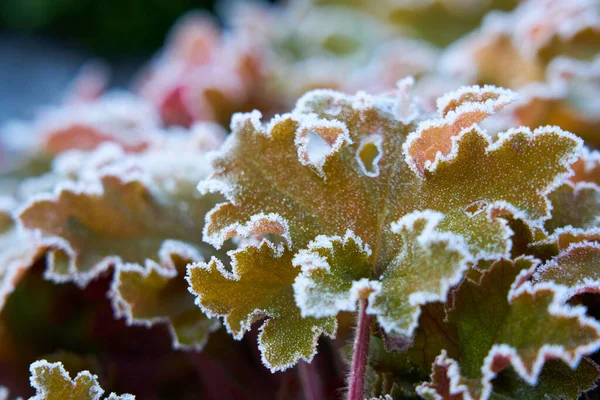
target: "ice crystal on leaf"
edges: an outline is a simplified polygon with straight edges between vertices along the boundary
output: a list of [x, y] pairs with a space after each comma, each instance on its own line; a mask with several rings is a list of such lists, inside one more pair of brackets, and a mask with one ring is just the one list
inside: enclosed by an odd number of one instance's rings
[[502, 260], [495, 262], [484, 272], [478, 281], [467, 279], [463, 281], [454, 294], [446, 319], [427, 328], [454, 330], [456, 339], [450, 341], [449, 336], [437, 336], [449, 342], [439, 346], [453, 350], [454, 355], [443, 354], [435, 360], [433, 383], [424, 383], [417, 390], [422, 394], [434, 398], [443, 398], [439, 390], [447, 390], [462, 399], [488, 399], [492, 391], [492, 380], [509, 365], [528, 385], [536, 385], [546, 360], [558, 358], [574, 368], [581, 362], [583, 356], [592, 353], [600, 344], [600, 325], [594, 320], [586, 316], [584, 308], [565, 305], [567, 287], [556, 284], [533, 284], [526, 281], [537, 266], [535, 259], [519, 258], [513, 262]]
[[156, 143], [152, 149], [138, 155], [120, 158], [111, 156], [97, 158], [103, 161], [97, 170], [88, 171], [84, 168], [78, 172], [81, 179], [59, 184], [53, 193], [36, 195], [21, 210], [19, 218], [25, 228], [42, 233], [44, 242], [56, 249], [62, 250], [70, 259], [67, 270], [57, 270], [54, 260], [56, 252], [50, 252], [48, 277], [60, 281], [71, 280], [84, 285], [112, 264], [128, 263], [145, 264], [146, 260], [159, 261], [159, 253], [168, 239], [188, 243], [199, 251], [211, 249], [200, 241], [204, 215], [218, 200], [213, 196], [200, 196], [195, 189], [196, 182], [208, 174], [208, 168], [202, 164], [202, 158], [206, 158], [206, 153], [193, 145], [195, 139], [191, 137], [183, 141], [174, 136], [164, 144]]
[[294, 300], [292, 285], [299, 271], [292, 265], [293, 253], [263, 240], [258, 246], [247, 246], [229, 253], [232, 259], [231, 273], [224, 266], [218, 259], [214, 258], [208, 263], [202, 263], [189, 267], [188, 279], [192, 293], [197, 295], [197, 303], [207, 315], [214, 317], [221, 316], [228, 331], [238, 340], [249, 330], [253, 322], [267, 318], [261, 326], [258, 341], [264, 364], [273, 371], [285, 370], [297, 363], [300, 358], [310, 361], [316, 352], [317, 340], [322, 333], [333, 338], [336, 331], [336, 318], [303, 318]]
[[[277, 215], [277, 234], [282, 232], [296, 248], [304, 247], [319, 234], [342, 236], [349, 229], [375, 252], [373, 270], [382, 272], [396, 252], [398, 241], [390, 226], [409, 212], [431, 209], [446, 215], [437, 229], [463, 235], [470, 250], [478, 256], [491, 257], [508, 252], [506, 226], [501, 220], [490, 220], [489, 211], [495, 208], [509, 209], [537, 223], [548, 218], [548, 202], [545, 194], [568, 170], [579, 150], [581, 140], [557, 128], [549, 127], [534, 130], [514, 129], [502, 134], [496, 142], [475, 127], [462, 130], [453, 140], [451, 155], [436, 158], [434, 165], [422, 174], [411, 167], [414, 162], [410, 156], [405, 160], [402, 147], [408, 135], [416, 127], [398, 122], [390, 110], [394, 109], [395, 99], [365, 95], [345, 96], [335, 92], [316, 91], [303, 96], [294, 112], [273, 119], [267, 128], [260, 125], [257, 113], [236, 116], [232, 124], [233, 134], [225, 145], [225, 150], [214, 162], [215, 172], [210, 179], [200, 184], [201, 191], [221, 191], [229, 201], [210, 211], [204, 239], [217, 246], [233, 235], [247, 233], [250, 228], [260, 225], [257, 220], [274, 220], [268, 215]], [[356, 157], [362, 138], [374, 135], [381, 136], [381, 158], [378, 163], [379, 173], [377, 177], [365, 175]], [[308, 131], [315, 132], [332, 147], [320, 165], [311, 164], [306, 156], [305, 139]], [[468, 212], [475, 203], [481, 209], [477, 212]]]
[[168, 323], [174, 339], [174, 347], [201, 349], [206, 342], [209, 333], [218, 328], [218, 323], [207, 318], [195, 306], [184, 279], [186, 263], [200, 261], [215, 253], [214, 249], [201, 241], [205, 214], [222, 198], [214, 195], [201, 196], [196, 189], [197, 182], [208, 175], [207, 152], [219, 146], [223, 138], [221, 130], [211, 125], [198, 125], [184, 135], [174, 133], [153, 141], [151, 147], [140, 153], [129, 155], [113, 144], [102, 146], [92, 153], [78, 151], [65, 153], [56, 160], [54, 169], [49, 175], [58, 182], [54, 192], [34, 195], [22, 208], [18, 217], [27, 231], [39, 236], [39, 242], [49, 248], [46, 278], [59, 282], [72, 281], [82, 287], [111, 267], [116, 267], [111, 294], [116, 317], [125, 317], [127, 324], [152, 326], [157, 323]]
[[558, 55], [585, 59], [598, 51], [600, 28], [600, 14], [595, 0], [575, 0], [566, 2], [559, 0], [523, 1], [516, 9], [509, 13], [492, 12], [485, 18], [480, 28], [452, 44], [446, 51], [442, 64], [450, 72], [466, 78], [471, 82], [484, 82], [513, 88], [517, 88], [531, 82], [544, 80], [547, 65]]
[[535, 273], [533, 282], [540, 283], [546, 282], [555, 283], [567, 287], [568, 291], [565, 295], [567, 299], [576, 295], [584, 293], [600, 293], [600, 277], [598, 267], [600, 260], [600, 232], [597, 228], [586, 231], [566, 228], [557, 232], [548, 240], [556, 242], [560, 251], [557, 255], [540, 267]]
[[376, 314], [380, 325], [387, 331], [411, 336], [417, 324], [421, 304], [437, 300], [445, 300], [448, 288], [459, 282], [470, 258], [461, 236], [448, 233], [442, 233], [434, 230], [444, 215], [431, 212], [416, 212], [403, 217], [391, 230], [398, 234], [402, 242], [397, 254], [378, 280], [369, 280], [373, 263], [371, 250], [361, 247], [360, 240], [348, 233], [344, 238], [334, 237], [319, 237], [295, 257], [294, 263], [302, 268], [302, 272], [296, 279], [294, 286], [296, 300], [303, 314], [318, 316], [336, 315], [340, 311], [355, 311], [358, 298], [369, 298], [369, 313]]
[[[225, 151], [214, 160], [215, 174], [199, 186], [202, 191], [220, 190], [229, 201], [218, 206], [208, 214], [204, 239], [217, 246], [232, 236], [271, 233], [281, 235], [295, 249], [344, 246], [363, 247], [354, 263], [335, 256], [330, 268], [319, 256], [297, 257], [294, 263], [304, 271], [296, 284], [296, 296], [305, 315], [335, 315], [337, 309], [354, 309], [349, 304], [361, 293], [380, 291], [381, 284], [411, 286], [415, 283], [401, 257], [415, 257], [414, 261], [432, 268], [421, 273], [437, 271], [430, 287], [403, 294], [399, 304], [411, 305], [406, 312], [380, 318], [386, 328], [410, 334], [417, 314], [415, 305], [444, 297], [448, 286], [458, 281], [466, 259], [496, 257], [509, 251], [509, 231], [504, 220], [491, 217], [495, 209], [507, 210], [537, 224], [548, 218], [549, 206], [545, 193], [567, 172], [579, 151], [580, 140], [555, 128], [542, 128], [532, 132], [527, 129], [514, 129], [503, 134], [494, 143], [486, 133], [471, 125], [446, 138], [452, 142], [450, 154], [437, 155], [428, 169], [420, 170], [410, 152], [402, 152], [407, 143], [418, 143], [419, 133], [408, 136], [417, 127], [397, 121], [394, 112], [397, 100], [394, 96], [344, 95], [329, 91], [315, 91], [304, 96], [292, 113], [274, 118], [267, 127], [261, 126], [257, 113], [236, 116], [232, 123], [233, 134], [225, 145]], [[503, 93], [490, 89], [478, 90], [472, 87], [440, 101], [442, 112], [460, 115], [471, 112], [468, 102], [489, 106]], [[304, 296], [316, 284], [305, 280], [310, 274], [332, 280], [339, 286], [324, 299], [332, 309], [312, 307]], [[368, 173], [359, 159], [361, 143], [374, 136], [378, 137], [378, 174]], [[308, 132], [314, 132], [331, 145], [328, 153], [317, 163], [311, 163], [307, 153], [306, 138]], [[398, 234], [409, 227], [410, 214], [419, 210], [429, 223], [415, 225], [415, 234]], [[385, 296], [371, 307], [371, 313], [383, 313]], [[320, 235], [331, 236], [312, 245], [311, 240]], [[448, 264], [437, 265], [439, 257], [448, 257]], [[411, 249], [408, 254], [402, 254], [403, 249]]]
[[[61, 362], [51, 363], [45, 360], [33, 362], [30, 367], [31, 379], [31, 385], [35, 388], [37, 393], [29, 400], [101, 400], [105, 391], [100, 387], [97, 376], [92, 374], [88, 371], [79, 372], [73, 380], [69, 375]], [[135, 396], [128, 394], [118, 395], [111, 393], [105, 400], [134, 400]]]
[[185, 275], [187, 264], [200, 261], [199, 254], [192, 248], [187, 248], [182, 244], [175, 242], [166, 242], [163, 248], [160, 263], [149, 262], [143, 267], [137, 264], [122, 264], [117, 269], [110, 295], [118, 316], [124, 316], [129, 324], [150, 326], [158, 322], [168, 322], [174, 341], [174, 347], [182, 348], [202, 349], [207, 341], [208, 335], [220, 326], [217, 320], [207, 318], [195, 305], [192, 297], [188, 294], [186, 281], [181, 278]]

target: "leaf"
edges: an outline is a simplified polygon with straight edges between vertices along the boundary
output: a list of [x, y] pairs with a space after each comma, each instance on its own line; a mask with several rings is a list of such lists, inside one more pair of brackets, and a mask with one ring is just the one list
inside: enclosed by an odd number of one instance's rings
[[572, 2], [552, 1], [542, 7], [532, 2], [523, 2], [510, 13], [495, 13], [492, 17], [484, 19], [481, 27], [450, 46], [441, 60], [442, 70], [453, 75], [457, 75], [473, 83], [482, 82], [513, 88], [521, 87], [530, 82], [543, 81], [548, 64], [558, 56], [563, 56], [584, 59], [598, 52], [598, 37], [600, 30], [597, 7], [593, 2], [579, 1]]
[[600, 187], [594, 183], [581, 182], [576, 184], [566, 183], [562, 185], [548, 195], [553, 207], [552, 214], [552, 218], [545, 222], [545, 227], [548, 231], [552, 232], [558, 228], [568, 226], [585, 229], [594, 227], [599, 225], [600, 221]]
[[562, 250], [558, 255], [536, 270], [534, 277], [534, 282], [543, 282], [554, 283], [568, 287], [568, 292], [563, 294], [568, 298], [584, 293], [600, 293], [600, 271], [597, 269], [600, 264], [600, 243], [587, 241], [573, 242], [566, 248]]
[[[554, 360], [547, 361], [544, 366], [537, 385], [532, 387], [522, 380], [512, 368], [508, 368], [501, 372], [493, 381], [494, 385], [493, 390], [490, 395], [490, 399], [496, 400], [525, 399], [537, 400], [558, 399], [577, 399], [581, 393], [594, 387], [599, 374], [598, 366], [585, 357], [576, 369], [572, 369], [560, 361]], [[425, 400], [472, 400], [473, 398], [468, 390], [468, 386], [471, 382], [460, 377], [460, 372], [455, 360], [449, 359], [444, 351], [436, 360], [430, 382], [422, 384], [417, 387], [417, 391]]]
[[35, 121], [32, 127], [40, 140], [43, 148], [46, 153], [54, 155], [70, 149], [91, 150], [106, 142], [112, 142], [119, 143], [125, 150], [134, 152], [141, 151], [149, 147], [158, 129], [158, 120], [152, 107], [142, 99], [134, 95], [122, 93], [105, 95], [91, 102], [80, 102], [66, 105], [48, 110]]
[[549, 359], [560, 359], [574, 369], [584, 355], [592, 353], [600, 346], [599, 324], [585, 315], [585, 308], [564, 305], [566, 287], [553, 284], [533, 284], [525, 282], [537, 265], [531, 258], [519, 258], [513, 263], [509, 261], [498, 261], [484, 272], [479, 282], [468, 279], [463, 282], [453, 297], [453, 306], [447, 315], [447, 323], [456, 327], [458, 351], [452, 360], [442, 355], [436, 368], [450, 369], [448, 377], [453, 382], [454, 392], [464, 392], [475, 398], [488, 399], [492, 391], [491, 381], [501, 371], [511, 365], [519, 376], [530, 385], [536, 385], [545, 361]]
[[[50, 363], [45, 360], [33, 362], [30, 367], [31, 379], [30, 377], [31, 384], [36, 391], [36, 396], [32, 397], [31, 400], [100, 400], [105, 391], [99, 386], [97, 375], [92, 375], [89, 371], [79, 372], [75, 378], [71, 379], [68, 373], [64, 368], [63, 364], [59, 362], [55, 363]], [[105, 399], [110, 400], [132, 400], [136, 398], [132, 395], [128, 394], [118, 395], [112, 393]]]
[[574, 184], [582, 182], [594, 183], [600, 186], [600, 151], [591, 151], [585, 146], [579, 159], [570, 166], [573, 171], [573, 175], [568, 180]]
[[430, 168], [436, 157], [447, 156], [452, 150], [452, 138], [458, 136], [463, 129], [469, 128], [475, 124], [479, 123], [496, 111], [511, 103], [517, 97], [514, 92], [492, 86], [472, 86], [462, 88], [454, 92], [449, 93], [438, 99], [437, 104], [438, 111], [443, 117], [442, 119], [425, 121], [418, 126], [417, 130], [407, 138], [406, 151], [417, 169], [422, 173], [425, 168]]
[[[207, 156], [202, 148], [208, 144], [193, 135], [183, 141], [175, 136], [163, 145], [158, 144], [152, 149], [142, 154], [115, 158], [111, 154], [99, 157], [90, 166], [71, 157], [64, 167], [67, 172], [79, 165], [87, 165], [78, 174], [79, 180], [61, 183], [53, 194], [38, 194], [20, 211], [19, 218], [24, 227], [42, 234], [44, 242], [56, 249], [50, 253], [47, 273], [47, 277], [59, 282], [73, 281], [83, 286], [109, 266], [124, 263], [145, 264], [146, 260], [159, 261], [159, 253], [167, 240], [173, 240], [185, 243], [209, 255], [213, 253], [212, 248], [200, 241], [206, 212], [217, 203], [219, 196], [200, 196], [195, 189], [196, 182], [207, 174], [207, 166], [200, 161]], [[68, 263], [58, 263], [60, 255], [58, 250], [68, 257]]]
[[[569, 57], [555, 57], [547, 67], [545, 82], [534, 83], [526, 86], [520, 91], [520, 98], [512, 112], [515, 122], [530, 127], [542, 125], [556, 125], [568, 131], [576, 132], [590, 147], [598, 148], [600, 144], [597, 133], [600, 127], [599, 108], [595, 102], [596, 94], [600, 85], [600, 76], [598, 72], [600, 65], [600, 59], [597, 55], [600, 48], [596, 47], [595, 51], [589, 54], [595, 57], [588, 62]], [[600, 25], [592, 35], [598, 35]], [[586, 29], [582, 26], [572, 25], [574, 27]], [[590, 31], [579, 36], [583, 38]]]
[[219, 328], [220, 324], [216, 320], [207, 318], [195, 304], [187, 289], [188, 285], [184, 278], [187, 265], [202, 259], [193, 248], [188, 248], [177, 242], [167, 242], [161, 250], [160, 263], [146, 262], [145, 267], [135, 264], [124, 264], [117, 267], [109, 295], [111, 298], [118, 317], [124, 316], [128, 324], [151, 326], [157, 323], [167, 323], [174, 341], [174, 348], [201, 350], [206, 344], [209, 334]]
[[296, 255], [293, 262], [303, 270], [294, 283], [294, 293], [302, 314], [319, 317], [336, 315], [340, 311], [355, 311], [358, 298], [369, 299], [368, 313], [376, 315], [379, 323], [387, 332], [394, 332], [410, 337], [417, 325], [421, 305], [438, 300], [445, 300], [450, 287], [459, 282], [471, 258], [461, 237], [450, 233], [441, 233], [435, 229], [444, 216], [439, 213], [425, 211], [409, 214], [393, 225], [392, 231], [400, 236], [401, 242], [397, 254], [379, 278], [372, 273], [372, 252], [367, 248], [363, 248], [361, 241], [349, 232], [345, 237], [319, 237]]
[[272, 372], [284, 370], [292, 366], [300, 359], [310, 362], [316, 352], [317, 341], [321, 333], [333, 338], [336, 331], [336, 318], [303, 318], [294, 300], [292, 284], [298, 272], [292, 264], [293, 252], [284, 250], [281, 246], [276, 247], [264, 239], [259, 246], [248, 246], [228, 253], [232, 260], [230, 273], [218, 259], [214, 258], [208, 263], [201, 263], [189, 267], [187, 278], [192, 292], [197, 295], [196, 302], [209, 317], [222, 317], [226, 329], [235, 339], [240, 340], [253, 323], [266, 317], [266, 321], [261, 325], [258, 340], [263, 362]]
[[[426, 375], [416, 368], [410, 359], [404, 356], [401, 352], [389, 351], [384, 344], [384, 339], [378, 336], [372, 335], [369, 342], [369, 362], [366, 375], [366, 382], [367, 384], [366, 393], [372, 396], [382, 396], [390, 395], [391, 398], [411, 399], [418, 398], [414, 387], [414, 383], [426, 379]], [[349, 355], [351, 355], [351, 349], [348, 349]]]
[[44, 250], [43, 246], [39, 245], [35, 236], [23, 231], [17, 224], [14, 218], [13, 214], [16, 204], [13, 199], [0, 197], [0, 311], [4, 307], [4, 303], [8, 297], [13, 291], [21, 278], [26, 272], [42, 254]]
[[[411, 212], [430, 209], [446, 215], [437, 229], [462, 235], [474, 256], [491, 258], [508, 253], [507, 230], [503, 221], [489, 219], [488, 212], [495, 208], [508, 209], [531, 221], [541, 221], [549, 217], [546, 193], [568, 170], [568, 164], [574, 161], [580, 146], [580, 140], [555, 128], [543, 128], [532, 132], [526, 129], [516, 129], [503, 134], [493, 144], [486, 134], [475, 128], [463, 130], [454, 140], [452, 154], [437, 163], [422, 175], [412, 169], [402, 156], [402, 146], [413, 126], [400, 123], [392, 113], [396, 99], [364, 95], [348, 96], [329, 91], [314, 91], [305, 95], [292, 113], [274, 118], [266, 128], [261, 126], [258, 113], [238, 115], [232, 121], [233, 132], [223, 150], [214, 160], [215, 172], [210, 179], [200, 184], [201, 191], [220, 191], [229, 201], [211, 210], [203, 238], [217, 247], [234, 235], [249, 235], [256, 232], [281, 234], [296, 248], [304, 248], [318, 235], [341, 236], [349, 229], [373, 250], [373, 270], [379, 273], [387, 268], [398, 250], [398, 241], [390, 225]], [[313, 132], [331, 147], [326, 155], [313, 163], [307, 150], [309, 132]]]
[[540, 375], [538, 384], [533, 387], [524, 382], [512, 368], [508, 368], [501, 372], [493, 381], [494, 388], [490, 398], [494, 400], [529, 399], [533, 400], [562, 399], [579, 399], [581, 393], [595, 387], [595, 382], [600, 375], [598, 367], [595, 363], [587, 358], [583, 358], [581, 362], [576, 369], [572, 369], [567, 365], [557, 360], [549, 360], [545, 364]]

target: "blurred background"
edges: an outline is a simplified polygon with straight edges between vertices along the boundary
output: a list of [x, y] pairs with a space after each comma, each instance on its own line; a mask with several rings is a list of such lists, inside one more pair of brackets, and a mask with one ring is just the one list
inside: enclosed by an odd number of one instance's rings
[[202, 9], [213, 11], [218, 0], [101, 0], [0, 0], [0, 124], [10, 119], [31, 118], [36, 106], [56, 102], [61, 96], [77, 71], [87, 60], [100, 58], [111, 66], [111, 86], [126, 86], [134, 74], [163, 43], [166, 34], [177, 18], [190, 9]]

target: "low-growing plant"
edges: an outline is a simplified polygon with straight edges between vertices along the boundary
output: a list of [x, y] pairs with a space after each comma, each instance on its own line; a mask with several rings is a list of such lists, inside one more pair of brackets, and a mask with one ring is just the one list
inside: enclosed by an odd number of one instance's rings
[[[600, 285], [600, 156], [597, 151], [597, 103], [586, 105], [598, 76], [595, 70], [600, 16], [591, 3], [529, 0], [509, 13], [492, 13], [478, 29], [443, 51], [424, 41], [444, 42], [424, 21], [432, 15], [447, 16], [450, 2], [433, 1], [419, 10], [388, 2], [380, 9], [363, 2], [301, 2], [269, 8], [243, 3], [230, 10], [227, 36], [206, 16], [190, 15], [175, 29], [164, 52], [151, 65], [133, 93], [103, 94], [101, 75], [86, 68], [62, 104], [41, 114], [34, 123], [13, 125], [5, 133], [27, 135], [28, 142], [4, 135], [0, 246], [0, 371], [1, 397], [28, 395], [27, 376], [37, 399], [103, 399], [132, 399], [305, 398], [478, 400], [497, 399], [572, 399], [593, 395], [600, 371], [596, 362], [600, 344], [597, 297]], [[421, 59], [382, 56], [388, 48], [412, 49]], [[474, 25], [485, 10], [481, 9], [448, 24], [458, 31], [462, 20]], [[485, 54], [495, 52], [512, 69], [504, 70]], [[419, 39], [406, 37], [401, 28], [413, 28]], [[217, 124], [231, 120], [229, 130]]]

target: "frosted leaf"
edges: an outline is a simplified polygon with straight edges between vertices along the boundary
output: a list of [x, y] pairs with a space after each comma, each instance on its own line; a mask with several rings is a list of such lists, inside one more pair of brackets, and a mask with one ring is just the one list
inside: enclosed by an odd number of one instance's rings
[[520, 87], [530, 82], [543, 80], [548, 63], [558, 55], [579, 57], [583, 58], [598, 51], [598, 38], [600, 34], [600, 15], [595, 1], [584, 0], [564, 1], [558, 0], [524, 1], [513, 11], [509, 13], [492, 12], [486, 17], [481, 27], [450, 46], [442, 60], [442, 69], [467, 79], [472, 82], [484, 82], [514, 88]]
[[117, 268], [109, 294], [117, 317], [125, 317], [128, 324], [134, 325], [151, 326], [157, 323], [167, 323], [174, 341], [174, 348], [201, 350], [206, 344], [209, 334], [219, 328], [218, 320], [209, 319], [197, 308], [187, 289], [188, 285], [184, 278], [187, 265], [193, 262], [201, 261], [200, 255], [192, 248], [177, 242], [165, 242], [159, 252], [161, 260], [159, 264], [147, 260], [145, 267], [135, 264], [121, 264]]
[[[403, 157], [402, 146], [414, 125], [405, 125], [394, 118], [395, 99], [385, 96], [372, 96], [362, 93], [349, 97], [333, 91], [313, 91], [304, 96], [292, 113], [274, 118], [267, 127], [261, 126], [258, 113], [236, 115], [232, 122], [233, 133], [213, 162], [215, 173], [198, 187], [203, 191], [220, 191], [229, 200], [208, 213], [204, 239], [217, 247], [233, 235], [251, 235], [261, 218], [279, 221], [272, 232], [289, 238], [294, 248], [303, 248], [318, 235], [341, 236], [349, 229], [373, 250], [373, 270], [378, 273], [386, 269], [398, 250], [399, 242], [390, 225], [411, 212], [429, 209], [445, 215], [437, 230], [462, 235], [473, 256], [491, 258], [509, 252], [508, 231], [503, 220], [489, 218], [493, 210], [499, 208], [516, 214], [536, 225], [550, 216], [546, 194], [568, 171], [568, 165], [575, 160], [580, 148], [580, 140], [556, 128], [541, 128], [532, 132], [527, 129], [514, 129], [502, 134], [496, 142], [478, 129], [466, 129], [454, 139], [452, 153], [422, 175], [412, 170]], [[302, 153], [298, 145], [303, 126], [309, 123], [315, 133], [336, 131], [348, 133], [337, 135], [335, 144], [318, 167], [297, 156]], [[379, 172], [376, 176], [363, 168], [356, 155], [369, 137], [380, 137]], [[485, 211], [474, 214], [464, 211], [475, 202], [486, 204]]]
[[44, 151], [54, 155], [70, 149], [92, 150], [102, 143], [107, 142], [116, 142], [129, 151], [139, 151], [146, 148], [158, 129], [158, 122], [153, 108], [143, 100], [133, 95], [126, 93], [115, 92], [107, 94], [91, 102], [75, 103], [44, 110], [33, 126], [34, 134], [39, 135]]
[[260, 328], [258, 342], [263, 362], [272, 372], [284, 370], [293, 366], [301, 359], [310, 362], [316, 352], [318, 338], [323, 334], [333, 338], [337, 326], [335, 318], [303, 318], [295, 302], [292, 285], [299, 271], [292, 265], [293, 253], [264, 240], [257, 246], [249, 246], [230, 252], [231, 260], [231, 272], [227, 271], [221, 262], [214, 257], [209, 263], [200, 263], [188, 267], [188, 280], [191, 292], [197, 295], [196, 302], [209, 317], [223, 317], [223, 322], [229, 333], [236, 339], [240, 340], [254, 322], [267, 318]]
[[[574, 369], [584, 356], [593, 353], [600, 345], [600, 324], [585, 315], [585, 309], [581, 307], [572, 307], [564, 304], [567, 287], [552, 283], [531, 285], [527, 280], [535, 270], [537, 262], [529, 258], [519, 258], [513, 262], [502, 260], [495, 263], [483, 273], [480, 279], [465, 279], [454, 294], [446, 318], [424, 327], [428, 331], [418, 331], [415, 341], [421, 340], [420, 335], [433, 335], [438, 329], [454, 332], [453, 336], [437, 336], [442, 342], [435, 345], [453, 350], [452, 361], [442, 358], [435, 369], [438, 375], [440, 366], [448, 372], [447, 378], [454, 382], [451, 386], [456, 395], [464, 391], [464, 398], [488, 399], [492, 393], [494, 377], [510, 365], [522, 380], [533, 386], [540, 382], [542, 369], [547, 360], [560, 359]], [[436, 391], [430, 384], [425, 384], [422, 390], [429, 389]], [[446, 379], [442, 373], [440, 379]]]
[[600, 152], [596, 151], [591, 151], [584, 147], [580, 158], [570, 166], [574, 173], [569, 179], [569, 181], [575, 184], [582, 182], [595, 183], [600, 186]]
[[[572, 369], [567, 365], [559, 361], [553, 360], [546, 361], [537, 385], [532, 387], [525, 382], [510, 367], [502, 371], [493, 381], [494, 385], [489, 398], [529, 399], [544, 400], [549, 398], [574, 399], [587, 390], [595, 386], [595, 381], [599, 374], [598, 368], [593, 361], [584, 358], [576, 369]], [[476, 383], [461, 376], [459, 367], [456, 361], [447, 356], [443, 350], [441, 355], [436, 358], [431, 376], [431, 381], [422, 383], [417, 387], [417, 391], [425, 400], [468, 400], [481, 399], [482, 396], [472, 395], [468, 390]]]
[[566, 183], [557, 188], [548, 195], [549, 199], [553, 206], [552, 213], [552, 218], [545, 222], [545, 228], [551, 232], [558, 228], [568, 226], [585, 229], [595, 227], [600, 224], [600, 187], [594, 183], [581, 182], [576, 184]]
[[[598, 271], [598, 266], [600, 262], [600, 245], [598, 241], [582, 241], [571, 243], [567, 248], [562, 250], [559, 254], [540, 267], [534, 274], [534, 282], [550, 282], [568, 287], [569, 289], [565, 296], [569, 298], [582, 293], [600, 293], [600, 271]], [[593, 239], [592, 235], [588, 234], [586, 239]]]
[[416, 169], [422, 173], [425, 168], [430, 168], [436, 160], [449, 155], [453, 147], [453, 138], [457, 137], [463, 130], [472, 127], [513, 101], [517, 97], [514, 92], [492, 86], [473, 86], [471, 87], [464, 87], [454, 92], [449, 93], [438, 99], [437, 104], [438, 112], [444, 117], [441, 119], [424, 121], [419, 124], [417, 130], [409, 135], [405, 147], [409, 162], [414, 163]]
[[185, 137], [174, 134], [162, 141], [153, 143], [152, 147], [142, 153], [126, 156], [114, 146], [104, 146], [94, 153], [70, 153], [57, 161], [55, 173], [71, 179], [58, 185], [54, 192], [37, 195], [22, 208], [19, 218], [25, 228], [42, 234], [44, 243], [62, 251], [69, 259], [66, 269], [57, 267], [55, 252], [50, 252], [47, 277], [59, 281], [74, 281], [83, 286], [111, 265], [126, 263], [144, 265], [148, 259], [159, 263], [159, 252], [166, 240], [174, 240], [187, 243], [198, 251], [213, 254], [212, 248], [201, 241], [205, 213], [219, 201], [219, 196], [200, 196], [195, 189], [197, 181], [207, 176], [210, 169], [206, 162], [205, 146], [214, 147], [200, 140], [211, 131], [201, 130], [197, 134]]
[[224, 125], [227, 124], [233, 112], [255, 108], [270, 109], [276, 101], [266, 93], [264, 49], [257, 45], [258, 38], [244, 35], [237, 30], [228, 35], [223, 35], [215, 21], [207, 15], [195, 12], [191, 12], [182, 17], [173, 28], [168, 41], [160, 56], [154, 59], [139, 82], [138, 91], [156, 107], [164, 124], [170, 126], [174, 125], [189, 126], [196, 121], [216, 121]]
[[588, 145], [595, 148], [600, 147], [600, 140], [597, 133], [600, 126], [600, 101], [598, 101], [597, 94], [600, 89], [600, 56], [588, 62], [565, 57], [557, 57], [549, 64], [545, 82], [529, 84], [520, 90], [521, 97], [511, 112], [515, 123], [532, 127], [545, 124], [562, 126], [562, 128], [576, 133], [585, 140]]
[[343, 237], [318, 237], [304, 250], [300, 250], [294, 259], [294, 264], [300, 266], [302, 271], [294, 283], [296, 302], [304, 315], [321, 317], [335, 315], [340, 311], [355, 311], [357, 299], [369, 299], [368, 313], [375, 315], [381, 327], [387, 332], [394, 332], [410, 338], [417, 324], [422, 305], [429, 302], [445, 300], [450, 287], [459, 282], [470, 258], [463, 240], [460, 236], [436, 231], [436, 226], [444, 216], [438, 213], [427, 211], [409, 214], [393, 225], [392, 230], [401, 238], [401, 244], [396, 255], [386, 270], [379, 275], [374, 275], [371, 249], [363, 248], [361, 241], [349, 232]]
[[39, 243], [36, 237], [24, 231], [16, 222], [13, 214], [16, 204], [12, 199], [6, 198], [0, 198], [0, 310], [2, 309], [7, 298], [13, 291], [21, 278], [26, 272], [43, 253], [45, 249]]
[[[50, 363], [44, 359], [31, 364], [30, 369], [31, 376], [30, 379], [31, 385], [36, 391], [36, 395], [30, 398], [30, 400], [101, 400], [105, 391], [100, 387], [97, 376], [92, 374], [88, 371], [79, 372], [75, 378], [71, 378], [61, 362]], [[117, 395], [112, 393], [104, 399], [111, 400], [134, 400], [136, 397], [130, 394]]]

